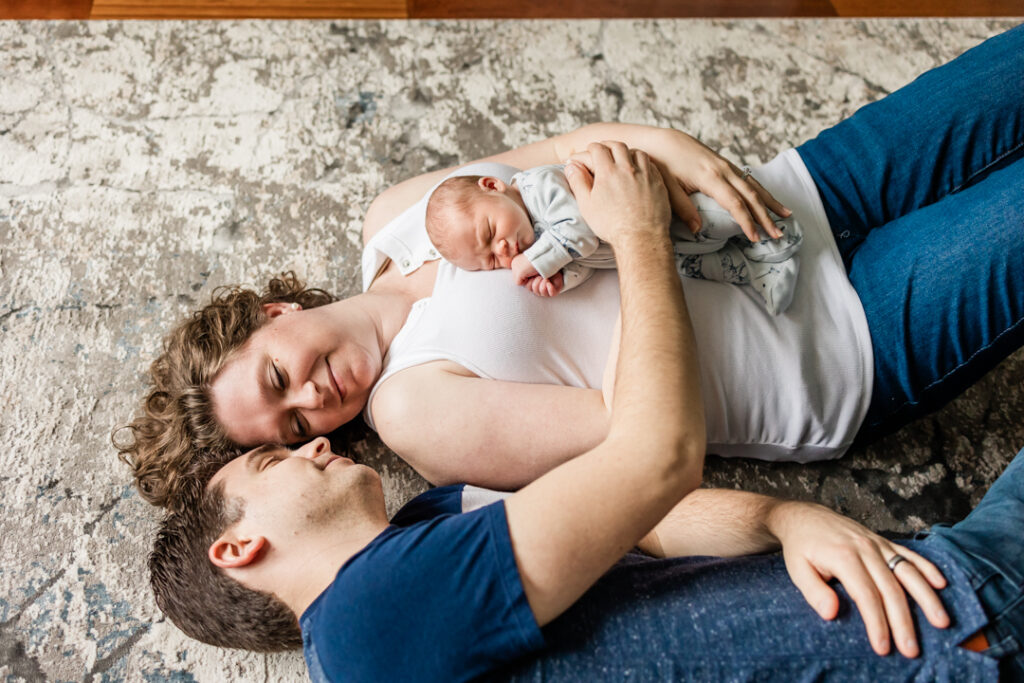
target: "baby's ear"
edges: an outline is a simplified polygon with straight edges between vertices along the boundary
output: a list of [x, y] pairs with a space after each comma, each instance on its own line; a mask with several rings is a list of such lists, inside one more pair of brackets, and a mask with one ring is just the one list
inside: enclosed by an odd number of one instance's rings
[[487, 176], [482, 176], [478, 181], [478, 186], [482, 189], [486, 191], [504, 192], [507, 187], [503, 181], [495, 177]]

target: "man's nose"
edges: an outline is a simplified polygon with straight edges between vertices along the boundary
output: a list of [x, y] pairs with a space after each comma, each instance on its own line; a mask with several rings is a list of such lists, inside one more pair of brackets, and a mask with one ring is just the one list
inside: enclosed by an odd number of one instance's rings
[[326, 437], [320, 436], [305, 444], [294, 451], [294, 454], [312, 460], [314, 460], [326, 453], [330, 452], [330, 442]]
[[300, 389], [296, 392], [294, 404], [296, 408], [311, 410], [317, 410], [323, 407], [324, 402], [323, 395], [318, 386], [311, 380], [303, 384]]

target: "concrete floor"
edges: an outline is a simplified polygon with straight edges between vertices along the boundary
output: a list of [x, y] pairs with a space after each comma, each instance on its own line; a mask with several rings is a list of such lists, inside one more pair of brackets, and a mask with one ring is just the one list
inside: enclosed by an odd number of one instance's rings
[[[360, 217], [375, 193], [400, 179], [601, 120], [642, 122], [686, 129], [739, 163], [761, 162], [1017, 21], [922, 20], [918, 21], [665, 21], [494, 23], [318, 22], [0, 23], [0, 433], [6, 446], [0, 455], [0, 676], [7, 680], [148, 680], [203, 681], [302, 680], [299, 654], [270, 656], [221, 653], [188, 640], [159, 615], [149, 594], [144, 567], [156, 514], [135, 495], [110, 443], [110, 430], [134, 415], [148, 365], [170, 325], [224, 283], [254, 283], [291, 268], [315, 284], [345, 295], [357, 291]], [[1024, 354], [1019, 352], [941, 413], [840, 461], [808, 466], [709, 461], [709, 483], [823, 501], [882, 531], [902, 533], [963, 514], [1024, 442]], [[358, 455], [382, 468], [392, 509], [426, 485], [373, 438], [358, 446]]]

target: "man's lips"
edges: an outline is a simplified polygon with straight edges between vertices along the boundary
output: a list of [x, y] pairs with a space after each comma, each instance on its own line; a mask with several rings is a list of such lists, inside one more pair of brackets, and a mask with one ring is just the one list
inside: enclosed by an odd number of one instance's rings
[[344, 384], [339, 381], [326, 357], [325, 358], [325, 362], [332, 385], [339, 398], [339, 403], [344, 401], [345, 395], [345, 391], [343, 390]]

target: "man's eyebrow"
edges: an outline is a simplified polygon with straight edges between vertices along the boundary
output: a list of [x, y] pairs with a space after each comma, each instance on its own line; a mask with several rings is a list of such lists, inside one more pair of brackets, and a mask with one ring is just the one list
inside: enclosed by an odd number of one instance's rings
[[255, 468], [259, 460], [269, 452], [285, 448], [282, 444], [265, 444], [250, 451], [245, 455], [246, 467], [250, 469]]

